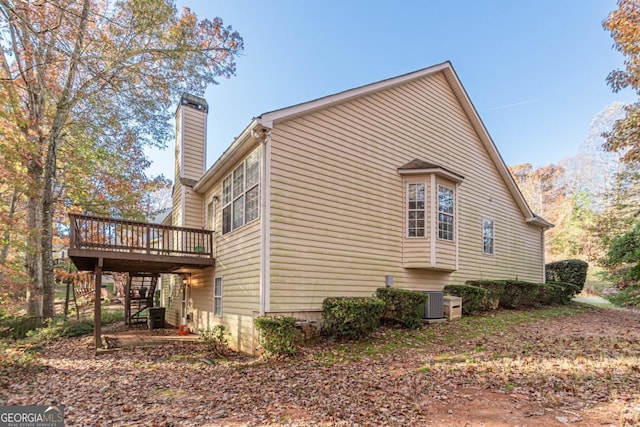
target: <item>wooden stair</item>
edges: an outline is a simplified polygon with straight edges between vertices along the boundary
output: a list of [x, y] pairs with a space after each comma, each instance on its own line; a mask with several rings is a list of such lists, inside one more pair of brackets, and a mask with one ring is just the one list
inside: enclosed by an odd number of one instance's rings
[[145, 273], [130, 273], [127, 282], [125, 296], [125, 323], [129, 325], [140, 323], [146, 323], [148, 316], [147, 309], [153, 307], [154, 303], [154, 298], [156, 287], [158, 282], [159, 274]]

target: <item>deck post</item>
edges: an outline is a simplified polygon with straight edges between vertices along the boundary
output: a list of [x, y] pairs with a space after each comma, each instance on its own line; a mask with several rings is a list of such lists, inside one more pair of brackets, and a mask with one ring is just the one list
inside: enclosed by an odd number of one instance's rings
[[101, 303], [102, 274], [103, 261], [100, 257], [94, 271], [95, 292], [94, 311], [94, 341], [96, 350], [102, 348], [101, 333], [101, 314], [102, 310]]
[[131, 310], [130, 311], [131, 303], [131, 295], [130, 291], [131, 287], [131, 274], [128, 274], [126, 283], [125, 288], [125, 296], [124, 294], [125, 302], [125, 306], [124, 308], [125, 314], [124, 313], [125, 318], [125, 322], [126, 326], [131, 324], [130, 320]]

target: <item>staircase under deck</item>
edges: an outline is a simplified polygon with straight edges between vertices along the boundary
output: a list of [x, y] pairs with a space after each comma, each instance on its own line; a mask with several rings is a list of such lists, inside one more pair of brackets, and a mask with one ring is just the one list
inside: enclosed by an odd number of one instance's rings
[[95, 271], [99, 265], [102, 271], [118, 272], [177, 273], [215, 266], [215, 260], [213, 253], [213, 231], [163, 225], [83, 215], [70, 214], [70, 239], [69, 256], [80, 271]]

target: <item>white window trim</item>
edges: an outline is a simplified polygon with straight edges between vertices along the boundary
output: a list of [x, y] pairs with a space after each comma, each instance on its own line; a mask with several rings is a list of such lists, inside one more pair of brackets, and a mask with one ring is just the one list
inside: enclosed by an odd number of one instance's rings
[[[436, 216], [436, 238], [441, 241], [446, 242], [457, 242], [456, 229], [457, 221], [456, 217], [457, 209], [457, 196], [456, 198], [457, 193], [456, 189], [440, 183], [437, 183], [436, 188], [436, 192], [434, 195], [434, 200]], [[451, 216], [452, 220], [452, 239], [446, 239], [440, 237], [439, 227], [440, 223], [439, 217], [441, 213], [439, 203], [439, 197], [440, 187], [444, 188], [452, 192], [453, 204], [453, 213], [450, 214], [445, 212], [441, 212], [445, 215]]]
[[[258, 189], [258, 197], [260, 197], [261, 174], [259, 172], [257, 183], [248, 188], [247, 187], [247, 173], [246, 160], [260, 150], [259, 147], [244, 158], [241, 163], [235, 167], [222, 179], [221, 198], [221, 234], [226, 235], [251, 223], [259, 219], [261, 214], [260, 204], [260, 200], [258, 200], [258, 211], [256, 217], [247, 222], [246, 219], [246, 196], [248, 192], [256, 188]], [[243, 190], [241, 194], [236, 197], [233, 196], [233, 173], [240, 167], [242, 167], [243, 173]], [[233, 223], [234, 215], [234, 202], [241, 197], [243, 198], [243, 207], [242, 224], [235, 227]], [[224, 183], [229, 177], [231, 180], [230, 193], [230, 201], [225, 204], [224, 197]], [[227, 231], [224, 230], [224, 211], [228, 206], [230, 209], [230, 229]], [[262, 161], [261, 157], [258, 153], [258, 162]], [[261, 167], [259, 163], [259, 171]]]
[[[223, 298], [224, 280], [222, 276], [215, 276], [213, 286], [214, 287], [213, 292], [214, 297], [213, 300], [213, 314], [218, 317], [222, 317], [223, 311]], [[218, 296], [216, 293], [216, 281], [220, 280], [220, 293]], [[219, 313], [216, 313], [216, 302], [218, 299], [220, 302], [220, 309]]]
[[[427, 228], [428, 230], [428, 220], [429, 215], [427, 215], [427, 201], [428, 187], [426, 182], [410, 182], [406, 184], [406, 196], [405, 201], [406, 205], [405, 212], [405, 236], [410, 239], [424, 239], [428, 237]], [[409, 189], [411, 185], [416, 185], [421, 183], [424, 187], [424, 207], [422, 210], [424, 214], [424, 225], [423, 229], [424, 234], [421, 236], [410, 236], [409, 231], [409, 215], [410, 191]], [[420, 211], [419, 209], [415, 209], [412, 211]]]
[[[482, 222], [482, 251], [483, 255], [494, 256], [495, 256], [495, 220], [492, 218], [487, 217], [483, 217]], [[484, 236], [485, 228], [485, 222], [487, 222], [488, 221], [492, 222], [491, 223], [491, 232], [492, 230], [491, 237], [492, 244], [491, 246], [492, 252], [486, 252], [485, 249], [484, 239], [485, 235]]]

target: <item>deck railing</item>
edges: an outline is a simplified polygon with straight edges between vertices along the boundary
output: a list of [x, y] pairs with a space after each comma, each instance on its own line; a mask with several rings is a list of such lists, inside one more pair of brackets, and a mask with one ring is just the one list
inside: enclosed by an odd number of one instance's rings
[[116, 219], [75, 214], [69, 214], [70, 220], [70, 247], [74, 249], [118, 252], [141, 253], [169, 256], [213, 257], [213, 231], [179, 227]]

